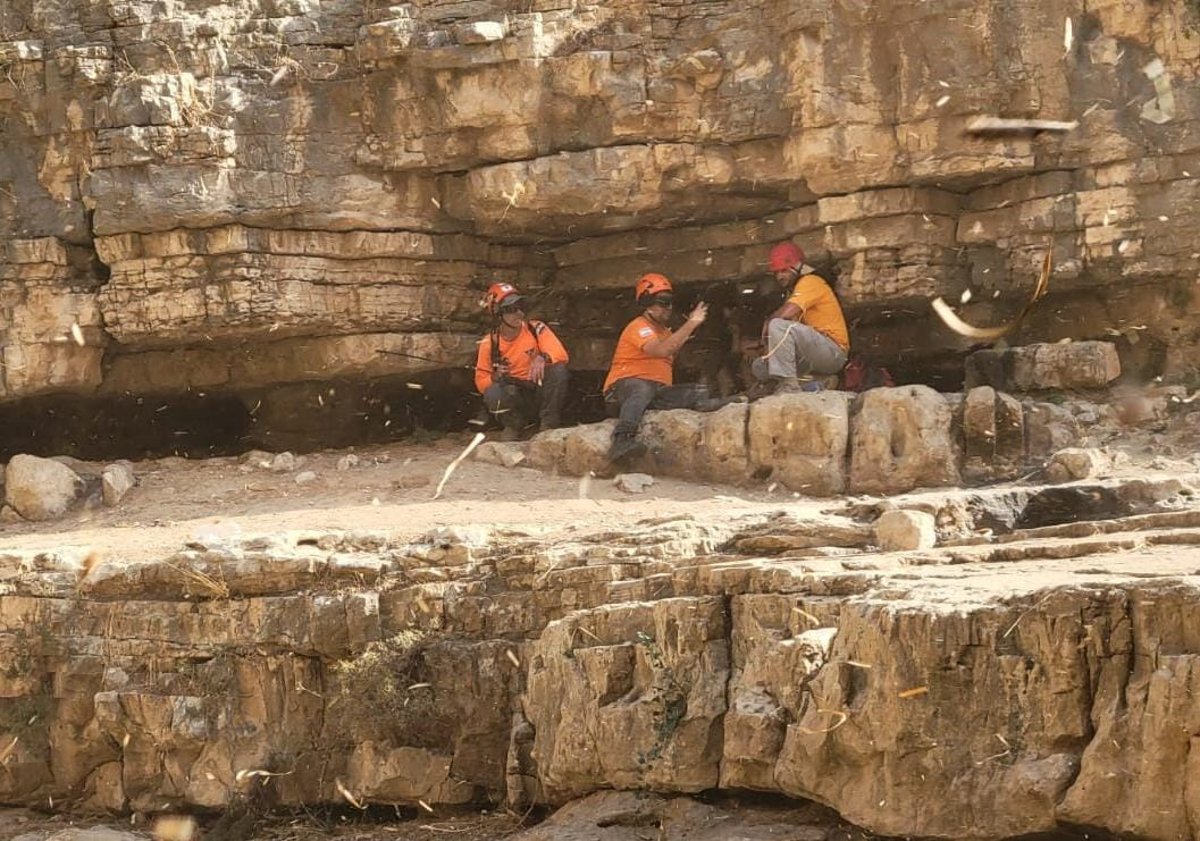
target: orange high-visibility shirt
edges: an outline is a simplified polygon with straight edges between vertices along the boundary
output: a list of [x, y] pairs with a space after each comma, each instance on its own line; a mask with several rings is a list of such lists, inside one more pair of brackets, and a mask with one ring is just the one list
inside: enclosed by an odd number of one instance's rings
[[673, 357], [652, 357], [643, 350], [646, 343], [654, 338], [663, 339], [669, 338], [673, 333], [669, 328], [657, 324], [645, 316], [639, 316], [629, 323], [620, 335], [603, 389], [607, 391], [618, 380], [629, 377], [641, 378], [668, 385], [673, 385]]
[[568, 363], [569, 355], [559, 339], [545, 323], [538, 321], [526, 321], [515, 338], [508, 340], [497, 331], [482, 338], [479, 342], [475, 375], [476, 388], [481, 394], [494, 382], [493, 359], [493, 342], [497, 340], [500, 357], [508, 363], [507, 376], [516, 379], [530, 381], [530, 363], [539, 352], [547, 357], [547, 364]]
[[813, 273], [801, 277], [797, 280], [787, 302], [798, 306], [801, 311], [798, 321], [809, 326], [830, 338], [848, 353], [850, 345], [848, 331], [840, 305], [831, 288], [823, 278]]

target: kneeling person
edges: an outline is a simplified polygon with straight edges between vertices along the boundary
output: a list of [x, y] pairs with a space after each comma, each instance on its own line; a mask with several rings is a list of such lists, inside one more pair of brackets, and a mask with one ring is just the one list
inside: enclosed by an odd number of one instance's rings
[[474, 382], [487, 408], [503, 425], [502, 440], [517, 440], [528, 425], [538, 419], [543, 430], [560, 426], [568, 379], [568, 353], [550, 327], [543, 322], [526, 318], [524, 299], [513, 285], [497, 282], [489, 288], [484, 303], [496, 320], [495, 328], [479, 342]]
[[701, 301], [689, 314], [684, 324], [675, 332], [667, 326], [673, 311], [673, 288], [669, 280], [661, 274], [649, 273], [638, 280], [635, 291], [637, 302], [645, 311], [627, 325], [619, 338], [603, 389], [608, 415], [618, 417], [608, 455], [609, 461], [618, 462], [643, 454], [646, 448], [636, 437], [644, 413], [649, 409], [692, 409], [713, 412], [737, 398], [711, 398], [706, 387], [698, 384], [673, 384], [673, 363], [675, 355], [707, 317], [707, 305]]
[[775, 382], [775, 394], [805, 390], [805, 382], [816, 376], [839, 374], [846, 364], [850, 345], [848, 331], [840, 305], [829, 284], [806, 264], [804, 252], [790, 241], [775, 245], [769, 256], [769, 267], [778, 282], [788, 290], [788, 299], [766, 319], [761, 334], [766, 353], [751, 364], [756, 379]]

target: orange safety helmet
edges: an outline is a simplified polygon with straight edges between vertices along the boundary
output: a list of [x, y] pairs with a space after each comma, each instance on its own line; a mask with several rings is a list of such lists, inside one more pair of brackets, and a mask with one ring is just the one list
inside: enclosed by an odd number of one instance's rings
[[667, 277], [658, 273], [646, 273], [638, 281], [635, 288], [635, 298], [640, 303], [646, 296], [654, 296], [664, 293], [673, 293], [673, 286]]
[[491, 285], [488, 289], [482, 302], [483, 306], [493, 315], [497, 314], [503, 304], [507, 302], [515, 304], [523, 299], [516, 287], [507, 283], [499, 282]]
[[790, 241], [777, 244], [771, 249], [768, 260], [769, 270], [773, 272], [779, 272], [797, 267], [805, 261], [805, 253], [796, 245]]

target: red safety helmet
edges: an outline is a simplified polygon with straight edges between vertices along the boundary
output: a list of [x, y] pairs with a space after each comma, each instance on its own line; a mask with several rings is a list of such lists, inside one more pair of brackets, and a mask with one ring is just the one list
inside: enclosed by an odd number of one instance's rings
[[635, 288], [636, 301], [640, 302], [647, 296], [655, 296], [665, 293], [669, 294], [673, 293], [673, 286], [667, 277], [658, 273], [646, 273], [638, 281]]
[[515, 286], [507, 283], [499, 282], [491, 285], [488, 289], [483, 300], [482, 305], [493, 315], [497, 314], [503, 305], [507, 304], [512, 305], [524, 300]]
[[768, 264], [771, 272], [777, 272], [795, 268], [804, 262], [806, 254], [796, 245], [790, 241], [777, 244], [770, 250]]

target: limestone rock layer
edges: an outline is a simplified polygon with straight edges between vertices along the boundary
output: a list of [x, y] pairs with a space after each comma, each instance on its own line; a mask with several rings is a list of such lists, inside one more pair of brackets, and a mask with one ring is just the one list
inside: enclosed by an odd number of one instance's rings
[[[1196, 841], [1196, 771], [1200, 513], [1173, 480], [895, 498], [905, 511], [935, 524], [941, 546], [881, 551], [859, 504], [829, 516], [772, 515], [661, 519], [616, 531], [572, 529], [555, 537], [478, 526], [441, 528], [411, 542], [378, 532], [285, 534], [266, 538], [199, 538], [164, 558], [126, 563], [77, 550], [0, 552], [0, 803], [125, 813], [221, 808], [245, 798], [280, 807], [366, 803], [445, 806], [504, 802], [519, 812], [611, 789], [683, 794], [750, 790], [821, 803], [856, 825], [884, 836], [994, 840], [1045, 834], [1067, 825], [1159, 841]], [[968, 524], [1030, 515], [1040, 501], [1057, 505], [1057, 524], [979, 535]], [[1074, 521], [1082, 508], [1106, 493], [1141, 501], [1115, 520]]]
[[[0, 400], [60, 390], [90, 393], [231, 389], [335, 377], [374, 377], [467, 364], [481, 286], [502, 278], [533, 290], [543, 316], [562, 317], [584, 367], [600, 368], [619, 322], [614, 295], [647, 268], [667, 272], [685, 288], [761, 279], [765, 250], [776, 240], [793, 236], [838, 279], [859, 349], [901, 368], [966, 348], [930, 318], [927, 301], [936, 294], [963, 301], [967, 319], [995, 323], [1020, 307], [1048, 249], [1054, 254], [1051, 294], [1017, 338], [1119, 338], [1125, 366], [1147, 374], [1185, 375], [1194, 368], [1200, 184], [1200, 24], [1194, 2], [888, 0], [884, 2], [485, 0], [393, 4], [331, 0], [9, 0], [0, 10]], [[976, 135], [967, 126], [979, 116], [1077, 121], [1073, 130]]]

